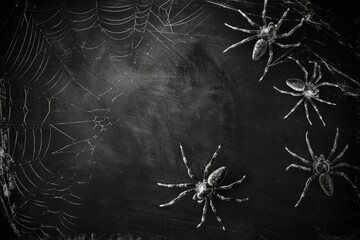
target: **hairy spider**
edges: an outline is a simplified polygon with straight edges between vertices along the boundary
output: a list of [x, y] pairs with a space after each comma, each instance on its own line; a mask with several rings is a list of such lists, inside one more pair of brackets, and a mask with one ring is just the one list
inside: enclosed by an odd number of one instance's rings
[[203, 175], [203, 180], [201, 181], [197, 179], [191, 171], [187, 164], [187, 160], [186, 158], [181, 143], [180, 148], [182, 156], [183, 161], [187, 169], [189, 177], [198, 182], [196, 183], [190, 183], [170, 184], [156, 183], [160, 186], [169, 187], [169, 188], [176, 187], [193, 187], [190, 189], [182, 192], [175, 198], [169, 202], [159, 206], [162, 207], [173, 205], [177, 201], [184, 196], [194, 192], [193, 199], [200, 203], [205, 201], [203, 209], [202, 217], [200, 222], [197, 226], [198, 228], [202, 225], [205, 220], [207, 210], [209, 203], [218, 221], [221, 225], [223, 230], [225, 231], [225, 228], [220, 217], [218, 215], [215, 207], [212, 201], [212, 197], [215, 196], [222, 200], [226, 201], [230, 201], [241, 202], [246, 201], [250, 198], [240, 199], [228, 198], [221, 195], [216, 191], [230, 189], [235, 185], [239, 184], [245, 179], [245, 175], [239, 180], [228, 185], [220, 186], [221, 182], [225, 179], [227, 172], [227, 168], [224, 166], [219, 168], [214, 171], [208, 176], [208, 172], [213, 160], [215, 159], [222, 145], [219, 145], [208, 164], [206, 166]]
[[301, 27], [305, 18], [301, 19], [300, 23], [290, 30], [288, 33], [278, 34], [278, 31], [284, 19], [288, 13], [289, 8], [285, 11], [280, 19], [276, 24], [272, 22], [267, 23], [266, 17], [267, 1], [268, 0], [264, 0], [264, 5], [262, 13], [263, 27], [253, 21], [243, 12], [239, 8], [237, 10], [251, 25], [259, 29], [257, 30], [252, 30], [235, 27], [225, 23], [225, 25], [231, 29], [255, 35], [250, 36], [230, 46], [223, 51], [224, 53], [231, 49], [236, 47], [244, 43], [255, 39], [259, 39], [255, 44], [252, 54], [252, 59], [255, 61], [261, 58], [269, 47], [269, 57], [265, 68], [263, 74], [259, 80], [260, 82], [267, 73], [273, 58], [273, 54], [272, 43], [282, 48], [296, 47], [300, 46], [300, 43], [292, 44], [280, 44], [275, 40], [278, 39], [288, 37], [292, 35], [297, 29]]
[[335, 103], [329, 102], [319, 98], [319, 94], [320, 90], [318, 88], [322, 86], [330, 86], [337, 87], [343, 89], [336, 84], [325, 82], [318, 83], [322, 76], [321, 68], [316, 61], [309, 61], [314, 64], [313, 74], [310, 80], [308, 80], [308, 73], [304, 66], [297, 60], [291, 57], [287, 58], [294, 60], [303, 71], [304, 73], [304, 81], [296, 78], [287, 79], [286, 83], [289, 87], [297, 92], [297, 93], [281, 90], [273, 86], [275, 89], [281, 93], [286, 94], [297, 97], [302, 97], [295, 105], [285, 117], [284, 115], [284, 119], [288, 117], [303, 101], [307, 120], [312, 126], [312, 122], [310, 121], [307, 102], [308, 104], [308, 100], [317, 113], [321, 121], [324, 126], [326, 125], [318, 109], [312, 100], [314, 99], [320, 102], [325, 103], [329, 105], [336, 105]]
[[290, 153], [294, 157], [299, 159], [310, 167], [306, 167], [296, 164], [292, 164], [287, 167], [286, 170], [290, 169], [291, 167], [315, 173], [306, 181], [305, 187], [298, 201], [295, 205], [296, 208], [302, 199], [305, 195], [312, 180], [319, 176], [319, 182], [322, 189], [328, 196], [332, 196], [334, 192], [334, 186], [333, 181], [330, 175], [335, 175], [344, 177], [350, 184], [355, 190], [360, 199], [360, 194], [357, 188], [353, 182], [349, 178], [344, 172], [333, 171], [340, 167], [347, 167], [355, 169], [360, 171], [360, 168], [355, 166], [350, 165], [346, 163], [341, 163], [334, 165], [335, 163], [339, 161], [347, 150], [348, 146], [347, 144], [337, 157], [332, 160], [331, 159], [336, 150], [338, 137], [338, 129], [337, 127], [333, 147], [329, 155], [326, 159], [322, 153], [319, 157], [315, 155], [311, 147], [308, 136], [308, 132], [306, 132], [305, 138], [311, 157], [313, 161], [311, 162], [303, 158], [292, 152], [285, 146], [286, 151]]

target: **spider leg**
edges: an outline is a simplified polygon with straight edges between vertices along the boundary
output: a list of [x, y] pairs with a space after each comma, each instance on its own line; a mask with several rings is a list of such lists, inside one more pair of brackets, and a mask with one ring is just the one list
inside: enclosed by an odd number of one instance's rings
[[360, 170], [360, 168], [356, 166], [351, 165], [346, 163], [341, 163], [337, 165], [332, 167], [332, 169], [336, 169], [340, 167], [348, 167], [353, 169]]
[[312, 165], [311, 162], [302, 157], [301, 157], [298, 155], [292, 152], [286, 147], [285, 146], [285, 150], [289, 153], [294, 157], [299, 159], [300, 160], [304, 163], [310, 165]]
[[313, 107], [317, 113], [323, 125], [326, 126], [325, 122], [324, 122], [322, 117], [318, 109], [311, 99], [309, 99], [310, 102]]
[[320, 102], [325, 103], [329, 105], [336, 105], [336, 103], [329, 102], [324, 100], [317, 97], [314, 97], [314, 99]]
[[302, 26], [304, 19], [303, 17], [298, 25], [297, 25], [288, 32], [289, 33], [280, 34], [274, 37], [277, 39], [291, 36], [296, 30]]
[[287, 172], [289, 169], [293, 167], [293, 168], [297, 168], [305, 171], [310, 171], [311, 173], [312, 169], [310, 167], [306, 167], [296, 164], [290, 164], [286, 169]]
[[309, 61], [309, 63], [313, 63], [313, 65], [314, 63], [313, 74], [311, 78], [311, 82], [315, 79], [316, 75], [317, 69], [318, 66], [316, 61]]
[[308, 108], [308, 106], [307, 102], [308, 102], [306, 98], [304, 104], [304, 105], [306, 116], [307, 119], [311, 126], [312, 124], [312, 122], [310, 120]]
[[308, 72], [304, 66], [300, 63], [300, 61], [290, 56], [288, 58], [296, 62], [297, 65], [301, 68], [304, 73], [304, 79], [306, 83], [308, 80]]
[[309, 177], [305, 184], [305, 187], [298, 201], [295, 205], [295, 207], [297, 207], [301, 201], [302, 199], [305, 195], [312, 180], [314, 180], [315, 176], [316, 178], [317, 176], [315, 173], [313, 176]]
[[322, 82], [320, 83], [316, 85], [315, 84], [315, 88], [317, 88], [321, 86], [331, 86], [341, 88], [339, 89], [343, 90], [342, 87], [339, 86], [339, 85], [327, 82]]
[[203, 211], [200, 223], [197, 225], [197, 229], [198, 228], [205, 222], [206, 212], [207, 214], [208, 202], [209, 202], [207, 198], [205, 198], [205, 202], [204, 204]]
[[192, 198], [194, 201], [197, 200], [197, 192], [195, 192]]
[[339, 132], [338, 128], [336, 128], [336, 132], [333, 145], [331, 152], [330, 152], [328, 157], [327, 160], [330, 161], [332, 157], [335, 152], [336, 151], [338, 138]]
[[262, 14], [263, 25], [266, 26], [267, 25], [266, 16], [267, 4], [268, 0], [264, 0], [264, 4]]
[[290, 111], [288, 114], [283, 117], [283, 119], [285, 119], [293, 112], [294, 112], [297, 107], [303, 102], [304, 98], [304, 97], [300, 99], [296, 104]]
[[280, 19], [276, 25], [276, 31], [279, 29], [283, 21], [288, 13], [289, 9], [290, 10], [288, 7], [286, 11], [285, 11]]
[[212, 199], [210, 199], [210, 205], [215, 216], [216, 216], [217, 220], [220, 224], [221, 225], [223, 230], [225, 231], [225, 228], [222, 221], [220, 217], [217, 213], [216, 209], [212, 201]]
[[158, 205], [161, 207], [169, 206], [172, 205], [181, 198], [187, 195], [193, 191], [195, 191], [195, 189], [190, 189], [182, 192], [175, 198], [169, 202], [164, 204]]
[[322, 77], [322, 75], [321, 66], [319, 65], [317, 65], [318, 72], [318, 76], [314, 83], [316, 84]]
[[261, 27], [260, 25], [254, 22], [243, 12], [239, 9], [237, 11], [248, 21], [251, 25], [260, 29]]
[[204, 172], [203, 179], [206, 180], [208, 173], [208, 171], [211, 165], [213, 160], [215, 159], [217, 155], [219, 150], [220, 150], [221, 146], [221, 144], [220, 144], [214, 153], [208, 164], [206, 166]]
[[242, 179], [239, 180], [232, 183], [228, 185], [222, 186], [215, 188], [215, 190], [225, 190], [230, 189], [235, 185], [242, 183], [246, 176], [245, 174], [242, 178]]
[[328, 173], [344, 177], [350, 184], [355, 190], [359, 198], [360, 198], [360, 194], [356, 186], [345, 173], [341, 172], [336, 172], [332, 171]]
[[304, 95], [301, 93], [295, 93], [287, 91], [282, 90], [277, 88], [278, 87], [273, 86], [273, 88], [281, 93], [286, 94], [297, 97], [300, 96]]
[[310, 142], [308, 137], [308, 133], [307, 131], [305, 137], [309, 152], [313, 160], [314, 160], [314, 153], [311, 147]]
[[215, 197], [216, 196], [222, 200], [225, 201], [232, 201], [241, 203], [242, 202], [249, 200], [249, 198], [240, 199], [230, 198], [225, 197], [217, 193], [215, 193]]
[[262, 80], [265, 76], [268, 71], [268, 70], [270, 66], [270, 64], [273, 58], [273, 52], [272, 45], [270, 42], [268, 46], [269, 48], [269, 57], [263, 73], [263, 74], [259, 80], [259, 82], [262, 81]]
[[169, 184], [157, 183], [157, 185], [170, 188], [176, 187], [180, 188], [189, 187], [195, 187], [196, 185], [197, 184], [189, 183], [173, 184]]
[[199, 182], [199, 181], [192, 172], [190, 168], [188, 167], [187, 160], [184, 153], [182, 145], [180, 143], [180, 148], [182, 156], [183, 161], [187, 169], [188, 174], [190, 178], [194, 179], [195, 181]]
[[272, 42], [282, 48], [286, 48], [297, 47], [301, 45], [301, 43], [291, 44], [283, 44], [279, 43], [276, 41]]
[[223, 53], [227, 52], [227, 51], [240, 45], [246, 42], [250, 41], [259, 37], [258, 35], [252, 35], [254, 36], [250, 36], [246, 38], [241, 41], [234, 44], [233, 44], [224, 50]]
[[345, 147], [341, 152], [334, 160], [330, 162], [330, 165], [332, 165], [336, 163], [337, 161], [341, 159], [347, 150], [349, 146], [347, 144]]
[[258, 34], [259, 32], [259, 30], [251, 30], [240, 28], [230, 25], [226, 23], [224, 23], [224, 25], [234, 30], [243, 32], [251, 34], [255, 33]]

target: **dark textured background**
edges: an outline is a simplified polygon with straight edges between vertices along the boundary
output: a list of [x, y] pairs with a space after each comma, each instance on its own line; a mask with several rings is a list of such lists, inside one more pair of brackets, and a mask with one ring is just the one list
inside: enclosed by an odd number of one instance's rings
[[[114, 91], [97, 99], [73, 83], [52, 102], [52, 111], [45, 124], [91, 119], [88, 110], [104, 108], [107, 112], [97, 112], [96, 116], [105, 117], [113, 124], [97, 141], [92, 156], [89, 148], [77, 145], [70, 149], [81, 154], [50, 154], [43, 160], [45, 165], [55, 172], [59, 170], [70, 175], [75, 171], [80, 176], [92, 176], [88, 184], [71, 190], [84, 199], [84, 205], [75, 210], [77, 215], [75, 232], [69, 232], [73, 237], [86, 235], [90, 240], [91, 233], [97, 239], [115, 238], [116, 234], [125, 239], [136, 236], [146, 239], [332, 239], [326, 236], [338, 236], [342, 239], [359, 239], [360, 233], [356, 229], [360, 222], [359, 201], [354, 191], [345, 180], [334, 176], [335, 194], [330, 198], [323, 193], [316, 179], [312, 182], [306, 196], [298, 208], [293, 208], [310, 173], [294, 169], [285, 172], [286, 166], [297, 161], [284, 150], [285, 145], [294, 152], [309, 159], [304, 134], [307, 130], [315, 153], [327, 155], [332, 146], [336, 127], [340, 129], [337, 155], [348, 142], [351, 147], [341, 160], [358, 166], [359, 154], [357, 103], [355, 98], [343, 96], [337, 89], [324, 87], [321, 91], [321, 98], [337, 103], [336, 107], [318, 103], [318, 107], [328, 127], [323, 127], [312, 108], [310, 114], [314, 126], [308, 125], [302, 105], [286, 120], [281, 119], [296, 102], [295, 98], [278, 93], [271, 86], [286, 89], [285, 80], [290, 77], [302, 78], [303, 74], [294, 63], [288, 62], [272, 67], [262, 83], [257, 83], [268, 57], [254, 63], [250, 58], [254, 41], [222, 54], [225, 48], [248, 35], [225, 28], [223, 23], [250, 28], [237, 13], [208, 4], [206, 12], [211, 14], [196, 30], [202, 37], [185, 36], [177, 39], [177, 44], [166, 50], [152, 38], [145, 38], [130, 58], [111, 64], [106, 53], [100, 61], [87, 60], [74, 53], [68, 60], [67, 65], [76, 78], [93, 93], [100, 93], [104, 85], [112, 86], [117, 78], [123, 79]], [[215, 205], [227, 229], [224, 233], [209, 208], [206, 223], [199, 229], [195, 228], [201, 219], [202, 206], [188, 196], [169, 207], [159, 209], [158, 205], [170, 201], [182, 190], [157, 187], [156, 182], [171, 183], [191, 182], [181, 159], [179, 143], [183, 145], [190, 166], [195, 174], [201, 178], [204, 168], [218, 145], [222, 147], [212, 169], [225, 165], [230, 170], [224, 184], [239, 180], [244, 174], [248, 177], [243, 183], [228, 191], [223, 191], [223, 196], [243, 198], [250, 197], [249, 201], [241, 204], [214, 200]], [[325, 1], [316, 1], [318, 13], [357, 50], [359, 45], [359, 17], [355, 9], [355, 4], [330, 4]], [[349, 54], [349, 49], [307, 24], [282, 44], [296, 42], [305, 34], [310, 39], [318, 39], [326, 45], [320, 48], [310, 40], [306, 43], [336, 64], [343, 65], [353, 76], [360, 76], [356, 56]], [[31, 112], [29, 122], [40, 123], [47, 111], [44, 96], [30, 90], [29, 100]], [[93, 123], [85, 124], [69, 124], [60, 129], [79, 140], [94, 136], [97, 130]], [[63, 135], [54, 132], [50, 149], [55, 150], [70, 143]], [[24, 83], [12, 83], [12, 100], [22, 102]], [[2, 31], [1, 52], [5, 53], [10, 35], [8, 31]], [[85, 11], [92, 3], [70, 1], [77, 11]], [[345, 171], [360, 189], [358, 172], [346, 168]], [[24, 117], [19, 109], [12, 119], [12, 123], [19, 124]], [[13, 3], [7, 1], [1, 11], [3, 20]], [[277, 6], [268, 11], [279, 17], [285, 9]], [[30, 206], [21, 213], [35, 216], [36, 207]], [[302, 60], [312, 59], [307, 52], [299, 51], [298, 58]], [[323, 67], [324, 79], [331, 82], [333, 76]], [[279, 57], [285, 50], [274, 47], [275, 57]], [[250, 11], [258, 12], [262, 11], [262, 1]], [[112, 103], [111, 98], [125, 89], [124, 93]], [[290, 29], [295, 23], [283, 23], [283, 29]], [[1, 235], [12, 234], [11, 230], [2, 230]], [[64, 210], [71, 211], [70, 207], [63, 205]], [[3, 219], [1, 225], [8, 226]], [[32, 240], [32, 234], [25, 237]], [[306, 67], [311, 72], [311, 64]], [[63, 209], [54, 202], [56, 208]]]

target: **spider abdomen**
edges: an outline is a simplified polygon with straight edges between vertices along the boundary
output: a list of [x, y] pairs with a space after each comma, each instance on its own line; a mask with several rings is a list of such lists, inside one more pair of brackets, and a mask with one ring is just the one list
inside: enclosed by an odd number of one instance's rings
[[267, 45], [268, 45], [267, 41], [263, 39], [259, 39], [255, 44], [252, 54], [252, 59], [255, 61], [259, 59], [263, 56], [267, 49]]
[[302, 91], [305, 89], [305, 82], [299, 79], [295, 78], [289, 78], [291, 79], [287, 79], [286, 82], [287, 85], [294, 90], [297, 91], [301, 92]]
[[218, 169], [211, 173], [207, 180], [207, 183], [211, 186], [216, 186], [218, 185], [224, 180], [227, 173], [227, 168], [224, 166], [219, 168]]
[[319, 182], [321, 187], [325, 193], [329, 196], [332, 196], [334, 192], [334, 188], [333, 181], [330, 175], [326, 173], [327, 174], [321, 174], [319, 178]]

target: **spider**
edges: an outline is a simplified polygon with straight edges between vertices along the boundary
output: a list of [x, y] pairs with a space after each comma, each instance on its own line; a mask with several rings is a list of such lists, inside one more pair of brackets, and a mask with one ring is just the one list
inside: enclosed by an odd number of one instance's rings
[[301, 43], [291, 44], [280, 44], [275, 40], [278, 39], [288, 37], [292, 35], [297, 29], [301, 27], [305, 18], [301, 19], [300, 23], [290, 30], [288, 33], [278, 34], [278, 31], [284, 19], [288, 13], [289, 8], [285, 11], [280, 19], [276, 24], [272, 22], [267, 23], [266, 17], [266, 13], [267, 5], [268, 0], [264, 0], [264, 7], [262, 13], [263, 27], [253, 21], [243, 12], [239, 9], [236, 10], [252, 25], [260, 30], [252, 30], [235, 27], [225, 23], [225, 27], [226, 26], [234, 30], [244, 32], [250, 34], [255, 34], [244, 39], [230, 46], [223, 51], [224, 53], [231, 49], [236, 47], [251, 40], [258, 39], [254, 46], [252, 54], [252, 59], [255, 61], [261, 58], [269, 47], [269, 57], [265, 68], [263, 74], [259, 80], [260, 82], [267, 73], [273, 58], [273, 54], [272, 43], [282, 48], [298, 47]]
[[181, 188], [188, 187], [193, 187], [190, 189], [182, 192], [175, 198], [169, 202], [164, 204], [161, 204], [160, 207], [163, 207], [172, 205], [181, 198], [193, 192], [195, 192], [192, 199], [197, 201], [199, 203], [205, 202], [204, 204], [202, 216], [200, 223], [197, 226], [198, 229], [204, 222], [209, 203], [210, 203], [211, 208], [222, 228], [225, 232], [225, 228], [221, 219], [218, 215], [215, 207], [212, 200], [212, 197], [215, 196], [224, 201], [230, 201], [241, 202], [246, 201], [250, 198], [240, 199], [228, 198], [221, 195], [216, 191], [231, 189], [235, 185], [239, 184], [246, 178], [245, 174], [241, 179], [230, 184], [224, 186], [220, 186], [221, 182], [225, 179], [227, 172], [227, 168], [224, 166], [219, 168], [214, 171], [209, 175], [208, 172], [213, 160], [215, 159], [222, 145], [219, 145], [208, 164], [206, 166], [203, 175], [203, 180], [201, 181], [197, 179], [191, 171], [187, 164], [187, 160], [184, 153], [182, 145], [180, 143], [180, 148], [182, 156], [183, 161], [187, 170], [189, 177], [196, 181], [198, 183], [190, 183], [170, 184], [156, 183], [160, 186], [172, 188], [173, 187], [177, 187]]
[[347, 144], [337, 157], [332, 160], [331, 159], [336, 150], [338, 138], [338, 129], [337, 127], [333, 147], [329, 155], [326, 159], [322, 153], [319, 157], [315, 155], [311, 147], [308, 136], [308, 132], [306, 132], [305, 138], [311, 157], [313, 161], [311, 162], [303, 158], [292, 152], [285, 146], [286, 151], [290, 153], [293, 157], [297, 158], [307, 165], [307, 167], [296, 164], [292, 164], [287, 167], [286, 170], [289, 170], [291, 167], [300, 169], [306, 171], [313, 172], [313, 175], [307, 179], [304, 189], [298, 201], [295, 205], [296, 208], [302, 199], [305, 195], [312, 180], [319, 176], [319, 182], [322, 189], [327, 196], [332, 196], [334, 192], [334, 185], [332, 180], [331, 175], [335, 175], [344, 177], [350, 184], [355, 190], [360, 199], [360, 194], [357, 188], [353, 182], [349, 178], [344, 172], [333, 171], [340, 167], [347, 167], [355, 169], [360, 170], [358, 167], [350, 165], [346, 163], [341, 163], [333, 165], [341, 159], [348, 148]]
[[286, 84], [292, 89], [296, 91], [296, 93], [287, 91], [281, 90], [273, 86], [275, 90], [279, 91], [281, 93], [290, 95], [296, 97], [302, 97], [284, 118], [285, 120], [303, 101], [307, 120], [312, 126], [312, 122], [310, 121], [308, 109], [308, 101], [310, 103], [317, 113], [321, 121], [324, 126], [326, 125], [318, 109], [314, 103], [312, 99], [314, 99], [320, 102], [325, 103], [329, 105], [336, 105], [335, 103], [329, 102], [319, 98], [319, 94], [320, 90], [318, 88], [322, 86], [330, 86], [337, 87], [343, 89], [336, 84], [325, 82], [318, 83], [322, 76], [321, 68], [316, 61], [309, 61], [314, 64], [313, 74], [310, 80], [308, 80], [308, 73], [304, 66], [297, 60], [291, 57], [287, 58], [294, 60], [297, 64], [304, 72], [304, 81], [296, 78], [291, 78], [286, 80]]

